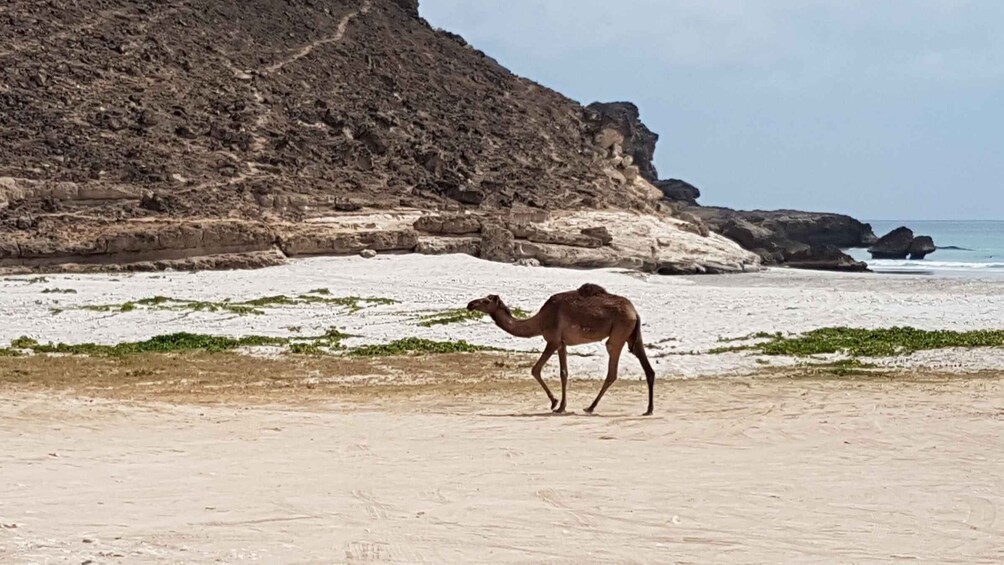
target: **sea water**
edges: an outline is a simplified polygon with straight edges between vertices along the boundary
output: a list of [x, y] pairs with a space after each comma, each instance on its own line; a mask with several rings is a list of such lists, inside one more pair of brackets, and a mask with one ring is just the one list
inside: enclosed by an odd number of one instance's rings
[[954, 275], [966, 274], [983, 276], [1004, 277], [1004, 220], [963, 221], [869, 220], [874, 232], [880, 237], [900, 226], [908, 226], [917, 236], [930, 235], [939, 249], [922, 260], [872, 260], [866, 249], [852, 249], [847, 252], [858, 260], [866, 261], [871, 269], [877, 272], [902, 273], [906, 272]]

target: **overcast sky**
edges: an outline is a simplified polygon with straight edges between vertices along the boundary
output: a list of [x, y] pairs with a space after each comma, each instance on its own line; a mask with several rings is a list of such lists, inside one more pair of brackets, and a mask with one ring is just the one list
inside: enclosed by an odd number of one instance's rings
[[583, 102], [629, 100], [640, 106], [643, 121], [661, 136], [655, 162], [663, 178], [683, 178], [703, 189], [702, 203], [760, 209], [793, 208], [845, 212], [866, 219], [1004, 219], [1004, 0], [420, 0], [421, 14], [435, 26], [454, 31], [510, 69]]

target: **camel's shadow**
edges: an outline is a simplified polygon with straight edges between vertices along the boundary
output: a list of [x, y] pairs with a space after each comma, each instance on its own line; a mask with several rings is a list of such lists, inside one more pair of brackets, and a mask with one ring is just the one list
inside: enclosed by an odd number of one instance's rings
[[478, 414], [478, 417], [491, 418], [524, 418], [533, 419], [552, 418], [575, 417], [591, 419], [612, 420], [651, 420], [654, 416], [649, 416], [622, 414], [591, 414], [583, 412], [577, 412], [571, 411], [563, 413], [556, 413], [548, 411], [549, 412], [521, 413], [506, 413], [484, 414]]
[[572, 412], [556, 413], [549, 411], [545, 412], [529, 413], [512, 413], [490, 414], [478, 414], [482, 417], [497, 418], [556, 418], [578, 416], [588, 416], [588, 414], [583, 414]]

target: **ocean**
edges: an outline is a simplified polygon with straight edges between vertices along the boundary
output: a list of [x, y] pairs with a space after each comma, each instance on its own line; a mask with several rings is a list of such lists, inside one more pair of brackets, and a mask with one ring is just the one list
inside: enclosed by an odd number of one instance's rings
[[[917, 235], [930, 235], [939, 249], [922, 260], [872, 260], [866, 249], [852, 249], [847, 252], [858, 260], [866, 261], [874, 272], [901, 273], [916, 273], [953, 276], [966, 275], [1004, 277], [1004, 221], [989, 220], [985, 221], [879, 220], [867, 220], [879, 238], [899, 226], [909, 227]], [[959, 249], [943, 249], [946, 247], [954, 247]]]

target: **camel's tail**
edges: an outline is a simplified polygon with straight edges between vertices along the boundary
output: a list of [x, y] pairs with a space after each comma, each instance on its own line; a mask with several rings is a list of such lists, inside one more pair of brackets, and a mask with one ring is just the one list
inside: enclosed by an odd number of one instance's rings
[[645, 374], [648, 387], [648, 409], [646, 414], [652, 414], [654, 405], [654, 390], [655, 372], [650, 363], [645, 352], [641, 328], [642, 322], [638, 316], [634, 329], [631, 334], [628, 341], [629, 351], [638, 358]]

